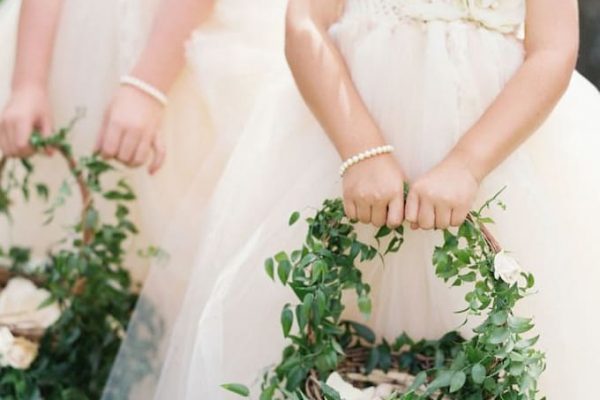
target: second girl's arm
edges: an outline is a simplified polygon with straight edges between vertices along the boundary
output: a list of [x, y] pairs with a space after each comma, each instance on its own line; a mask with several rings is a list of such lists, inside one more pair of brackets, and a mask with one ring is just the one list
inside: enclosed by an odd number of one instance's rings
[[0, 148], [4, 155], [10, 156], [25, 157], [31, 155], [33, 150], [29, 142], [30, 136], [34, 130], [39, 130], [45, 137], [52, 133], [52, 124], [51, 109], [48, 97], [48, 80], [54, 45], [55, 38], [60, 18], [63, 0], [23, 0], [21, 8], [18, 33], [17, 50], [12, 82], [11, 96], [0, 118]]
[[479, 183], [529, 137], [537, 130], [553, 109], [567, 88], [576, 62], [578, 47], [578, 16], [576, 0], [527, 0], [527, 11], [525, 48], [526, 54], [524, 62], [477, 123], [466, 132], [445, 160], [414, 183], [407, 200], [406, 215], [413, 225], [424, 229], [445, 228], [451, 225], [457, 226], [463, 222], [473, 202]]
[[[136, 166], [144, 164], [153, 152], [153, 160], [150, 166], [151, 173], [158, 170], [164, 160], [165, 149], [158, 131], [162, 117], [162, 105], [155, 99], [134, 87], [121, 85], [108, 108], [98, 141], [97, 149], [107, 158], [116, 158], [127, 165]], [[168, 92], [184, 66], [185, 60], [185, 42], [192, 32], [211, 14], [214, 0], [162, 0], [157, 11], [154, 23], [146, 45], [131, 72], [132, 76], [145, 82], [164, 93]]]
[[[289, 0], [286, 25], [286, 56], [298, 87], [305, 101], [335, 146], [342, 159], [346, 159], [365, 150], [387, 144], [376, 123], [369, 113], [356, 88], [341, 54], [328, 34], [329, 27], [338, 20], [343, 10], [344, 0]], [[349, 217], [367, 223], [371, 222], [378, 226], [386, 224], [398, 226], [403, 221], [403, 176], [400, 168], [393, 156], [388, 154], [363, 161], [350, 168], [344, 177], [344, 206]]]

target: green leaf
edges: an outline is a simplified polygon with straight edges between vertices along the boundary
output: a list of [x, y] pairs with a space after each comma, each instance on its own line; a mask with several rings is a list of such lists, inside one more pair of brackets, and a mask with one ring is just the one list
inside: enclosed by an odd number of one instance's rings
[[510, 331], [507, 328], [503, 327], [498, 327], [493, 329], [490, 335], [489, 339], [489, 343], [494, 344], [501, 344], [507, 341], [510, 335]]
[[231, 383], [229, 384], [225, 384], [221, 385], [221, 387], [229, 391], [239, 395], [243, 397], [249, 397], [250, 393], [250, 390], [244, 385], [239, 384], [235, 383]]
[[298, 212], [293, 212], [290, 217], [288, 222], [289, 226], [291, 226], [295, 224], [299, 219], [300, 217], [300, 213]]
[[334, 389], [323, 382], [321, 382], [321, 389], [325, 395], [329, 397], [332, 400], [342, 400], [340, 394]]
[[365, 294], [361, 294], [358, 299], [358, 306], [360, 311], [366, 319], [367, 318], [371, 315], [372, 308], [372, 305], [371, 300], [369, 296]]
[[98, 221], [99, 220], [98, 213], [95, 209], [91, 208], [87, 210], [84, 221], [83, 228], [84, 229], [94, 229], [97, 227]]
[[507, 321], [508, 317], [508, 313], [504, 310], [500, 310], [490, 315], [490, 321], [496, 326], [500, 326], [504, 325]]
[[288, 338], [293, 322], [294, 316], [292, 311], [289, 307], [289, 305], [286, 305], [281, 314], [281, 323], [283, 331], [284, 337]]
[[473, 365], [471, 372], [471, 377], [472, 375], [473, 382], [479, 385], [483, 383], [485, 379], [487, 374], [486, 369], [483, 365], [478, 363], [478, 364]]
[[461, 275], [460, 278], [462, 281], [467, 282], [475, 282], [477, 277], [476, 273], [472, 271], [466, 274]]
[[397, 252], [401, 247], [403, 243], [403, 238], [398, 237], [394, 237], [390, 242], [385, 252], [385, 254]]
[[510, 329], [513, 333], [519, 334], [524, 333], [530, 331], [533, 327], [532, 320], [528, 318], [525, 318], [513, 316], [508, 316], [508, 325]]
[[466, 382], [466, 375], [463, 371], [459, 371], [455, 373], [454, 374], [451, 380], [450, 389], [450, 393], [454, 393], [462, 389]]
[[265, 270], [268, 276], [273, 280], [274, 280], [274, 262], [272, 258], [268, 258], [265, 262]]
[[385, 226], [382, 226], [378, 231], [375, 236], [376, 239], [382, 238], [390, 234], [391, 233], [391, 229], [389, 227]]
[[376, 335], [375, 334], [371, 329], [364, 325], [350, 320], [350, 324], [358, 336], [370, 343], [374, 343], [376, 339]]
[[454, 375], [451, 371], [445, 370], [440, 370], [435, 378], [428, 387], [426, 393], [431, 394], [436, 391], [442, 388], [450, 386], [452, 379]]
[[274, 397], [276, 387], [274, 386], [270, 386], [261, 393], [259, 400], [273, 400], [273, 395]]
[[277, 271], [280, 281], [285, 285], [287, 284], [292, 267], [291, 263], [287, 260], [282, 260], [278, 265]]
[[409, 392], [416, 390], [426, 383], [428, 377], [426, 372], [422, 371], [416, 376], [413, 382], [407, 390]]

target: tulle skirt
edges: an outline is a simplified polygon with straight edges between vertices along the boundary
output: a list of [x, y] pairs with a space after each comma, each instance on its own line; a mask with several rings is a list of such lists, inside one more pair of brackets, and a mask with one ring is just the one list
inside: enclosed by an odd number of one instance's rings
[[[169, 104], [165, 112], [161, 132], [167, 144], [167, 161], [157, 175], [149, 176], [144, 169], [130, 170], [121, 166], [116, 177], [125, 176], [132, 184], [138, 197], [131, 211], [142, 234], [129, 243], [131, 256], [127, 263], [137, 278], [144, 279], [148, 262], [136, 256], [138, 250], [148, 245], [161, 243], [165, 229], [186, 197], [198, 213], [209, 197], [246, 119], [258, 89], [277, 64], [272, 62], [271, 54], [279, 50], [275, 36], [265, 34], [266, 26], [271, 34], [274, 23], [265, 24], [264, 19], [273, 20], [273, 12], [243, 13], [250, 8], [236, 0], [220, 0], [217, 5], [214, 15], [193, 33], [186, 46], [188, 63], [169, 94]], [[117, 88], [120, 75], [128, 72], [145, 43], [159, 4], [159, 0], [107, 0], [86, 2], [67, 0], [64, 5], [56, 41], [49, 87], [55, 128], [66, 126], [76, 115], [80, 116], [69, 137], [77, 154], [88, 154], [93, 150], [106, 108]], [[63, 236], [63, 229], [79, 217], [79, 198], [72, 198], [58, 213], [54, 224], [39, 230], [47, 204], [17, 202], [13, 210], [14, 225], [0, 221], [0, 239], [3, 243], [33, 246], [36, 255], [42, 257], [47, 248]], [[10, 77], [13, 67], [20, 0], [4, 0], [0, 6], [0, 109], [10, 96]], [[36, 181], [46, 182], [55, 190], [68, 175], [61, 159], [38, 156], [34, 160], [36, 167]], [[106, 218], [110, 218], [111, 210], [103, 210]]]
[[[262, 371], [279, 361], [285, 344], [278, 319], [283, 305], [296, 299], [290, 289], [268, 279], [263, 269], [263, 261], [278, 251], [296, 249], [303, 241], [306, 225], [287, 226], [288, 217], [295, 209], [308, 215], [326, 199], [341, 196], [341, 186], [337, 171], [341, 160], [304, 103], [288, 73], [275, 77], [259, 98], [206, 209], [200, 214], [201, 225], [192, 236], [174, 226], [171, 241], [180, 241], [181, 249], [193, 245], [194, 258], [175, 256], [169, 266], [156, 266], [150, 275], [105, 398], [125, 398], [131, 386], [135, 386], [129, 398], [153, 399], [235, 399], [219, 387], [226, 382], [239, 382], [252, 386], [255, 399]], [[548, 355], [548, 369], [543, 377], [542, 390], [550, 399], [586, 399], [600, 364], [600, 344], [596, 337], [600, 324], [600, 316], [593, 308], [600, 303], [599, 234], [600, 162], [595, 153], [600, 147], [600, 93], [579, 74], [574, 75], [566, 95], [540, 130], [483, 182], [477, 206], [506, 185], [502, 198], [509, 208], [490, 212], [497, 222], [493, 229], [498, 239], [536, 276], [538, 293], [523, 301], [522, 314], [534, 316], [541, 339], [540, 346]], [[462, 134], [480, 117], [522, 63], [524, 52], [521, 40], [463, 22], [403, 22], [390, 25], [349, 20], [335, 24], [330, 33], [343, 53], [357, 88], [410, 179], [414, 179], [442, 160]], [[413, 337], [435, 338], [462, 325], [462, 316], [453, 313], [463, 307], [463, 292], [448, 287], [435, 276], [431, 262], [432, 248], [442, 240], [440, 232], [408, 231], [402, 251], [387, 258], [385, 268], [377, 262], [361, 267], [373, 290], [373, 316], [366, 322], [382, 337], [392, 339], [405, 331]], [[132, 375], [152, 365], [154, 373], [137, 385]], [[347, 317], [363, 321], [352, 302], [348, 301]], [[374, 230], [364, 226], [360, 234], [367, 239]]]

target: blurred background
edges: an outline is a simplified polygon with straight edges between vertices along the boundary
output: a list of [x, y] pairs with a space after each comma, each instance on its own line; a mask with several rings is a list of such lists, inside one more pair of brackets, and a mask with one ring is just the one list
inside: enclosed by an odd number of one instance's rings
[[583, 74], [600, 88], [600, 0], [580, 0], [581, 20], [581, 47], [578, 68]]

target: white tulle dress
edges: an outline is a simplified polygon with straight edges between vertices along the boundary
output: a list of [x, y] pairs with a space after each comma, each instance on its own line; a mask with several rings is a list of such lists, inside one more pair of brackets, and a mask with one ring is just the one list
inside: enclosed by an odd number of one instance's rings
[[[143, 235], [131, 244], [132, 252], [150, 243], [158, 243], [164, 235], [165, 228], [183, 199], [187, 197], [199, 211], [208, 198], [247, 116], [257, 91], [276, 64], [272, 62], [275, 37], [264, 33], [266, 25], [272, 30], [273, 24], [263, 24], [264, 19], [273, 20], [272, 12], [247, 14], [248, 6], [239, 0], [219, 0], [212, 18], [200, 26], [187, 43], [188, 63], [169, 95], [169, 101], [161, 131], [167, 143], [167, 160], [162, 170], [155, 176], [148, 176], [145, 170], [120, 169], [133, 184], [138, 197], [132, 211]], [[107, 106], [118, 85], [120, 75], [129, 71], [144, 45], [161, 0], [103, 0], [91, 1], [65, 0], [56, 42], [49, 86], [55, 127], [66, 126], [81, 109], [85, 114], [77, 123], [70, 137], [77, 154], [87, 154], [92, 150]], [[63, 227], [78, 217], [79, 199], [75, 198], [58, 213], [56, 220], [61, 222], [40, 231], [38, 227], [43, 220], [44, 204], [18, 205], [13, 211], [16, 223], [11, 226], [0, 220], [0, 242], [33, 246], [41, 257], [48, 245], [61, 237]], [[17, 25], [21, 0], [1, 0], [0, 8], [0, 110], [8, 99], [15, 52]], [[46, 182], [56, 189], [67, 174], [62, 160], [36, 157], [35, 162], [38, 166], [37, 180]], [[140, 279], [145, 273], [145, 261], [133, 256], [129, 264]], [[32, 226], [37, 234], [32, 235]]]
[[[263, 370], [279, 361], [285, 344], [278, 319], [283, 304], [294, 301], [293, 292], [268, 278], [263, 269], [264, 259], [280, 250], [296, 249], [303, 241], [305, 225], [287, 226], [288, 217], [294, 209], [309, 213], [327, 198], [340, 197], [339, 156], [302, 100], [288, 71], [273, 78], [259, 98], [207, 208], [202, 212], [199, 233], [193, 237], [174, 227], [173, 234], [185, 244], [195, 243], [195, 257], [186, 259], [174, 253], [177, 261], [168, 267], [156, 267], [151, 273], [106, 394], [107, 399], [123, 399], [132, 385], [131, 399], [237, 399], [219, 387], [225, 382], [240, 382], [257, 389]], [[548, 366], [540, 385], [549, 399], [591, 399], [590, 387], [600, 367], [600, 313], [594, 311], [600, 302], [600, 215], [596, 210], [600, 200], [600, 93], [576, 72], [564, 97], [540, 130], [485, 180], [479, 195], [479, 204], [506, 185], [502, 198], [509, 208], [493, 211], [495, 236], [536, 276], [539, 293], [525, 300], [521, 312], [534, 316], [541, 338], [540, 347], [547, 352]], [[348, 0], [342, 17], [329, 32], [342, 53], [358, 90], [389, 143], [395, 145], [397, 157], [411, 180], [439, 162], [468, 128], [482, 115], [523, 61], [524, 0], [469, 1], [433, 0]], [[462, 317], [453, 313], [463, 307], [462, 292], [449, 288], [435, 276], [431, 263], [432, 246], [440, 242], [440, 232], [410, 231], [401, 252], [388, 258], [385, 269], [378, 263], [364, 266], [365, 277], [373, 288], [373, 316], [368, 322], [380, 336], [393, 338], [404, 331], [415, 337], [434, 338], [461, 325]], [[149, 360], [139, 357], [153, 344], [154, 373], [138, 384], [131, 377], [149, 366]], [[360, 318], [352, 306], [348, 309], [349, 317]]]

